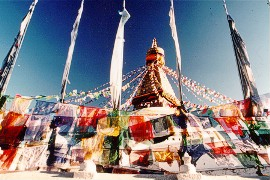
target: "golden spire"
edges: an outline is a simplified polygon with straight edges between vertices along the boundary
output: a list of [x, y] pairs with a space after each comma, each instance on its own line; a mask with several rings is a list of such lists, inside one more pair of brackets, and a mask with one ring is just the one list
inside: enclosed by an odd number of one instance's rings
[[165, 64], [165, 60], [164, 59], [165, 55], [164, 50], [160, 47], [158, 47], [156, 38], [154, 38], [152, 44], [151, 48], [149, 48], [146, 54], [146, 61], [152, 63], [150, 62], [154, 62], [158, 61], [158, 64], [162, 66]]
[[152, 43], [152, 47], [150, 48], [157, 48], [158, 47], [157, 44], [156, 38], [154, 38]]

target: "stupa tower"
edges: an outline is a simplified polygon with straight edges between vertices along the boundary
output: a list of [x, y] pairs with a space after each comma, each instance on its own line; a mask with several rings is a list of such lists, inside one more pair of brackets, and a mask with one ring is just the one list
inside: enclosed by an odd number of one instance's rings
[[180, 102], [176, 97], [171, 85], [167, 78], [167, 77], [162, 68], [165, 64], [165, 55], [164, 50], [160, 47], [158, 47], [156, 39], [154, 38], [151, 48], [147, 52], [146, 57], [146, 61], [147, 71], [141, 82], [135, 95], [132, 102], [134, 109], [140, 109], [148, 107], [166, 107], [179, 106]]

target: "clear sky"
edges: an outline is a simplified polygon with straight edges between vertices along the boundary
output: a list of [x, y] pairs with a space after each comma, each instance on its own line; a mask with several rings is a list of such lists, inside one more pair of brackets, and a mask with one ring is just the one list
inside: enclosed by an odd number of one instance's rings
[[[229, 28], [223, 6], [223, 0], [175, 0], [174, 4], [177, 29], [181, 48], [182, 62], [182, 71], [184, 75], [206, 86], [232, 98], [239, 100], [243, 99], [240, 83], [231, 40]], [[17, 94], [32, 96], [41, 95], [60, 95], [61, 82], [70, 41], [70, 33], [80, 5], [81, 0], [39, 0], [36, 7], [13, 72], [6, 94], [13, 96]], [[70, 83], [67, 87], [67, 93], [75, 89], [85, 91], [91, 90], [109, 81], [110, 64], [117, 27], [121, 17], [117, 12], [122, 10], [122, 0], [85, 0], [84, 8], [79, 29], [69, 76]], [[166, 65], [175, 70], [175, 50], [170, 28], [168, 15], [170, 6], [170, 0], [126, 0], [126, 8], [132, 16], [125, 25], [124, 65], [123, 74], [145, 64], [145, 58], [146, 52], [151, 45], [153, 37], [157, 39], [158, 45], [165, 50]], [[236, 22], [236, 26], [246, 44], [250, 59], [251, 65], [259, 93], [264, 94], [270, 92], [270, 80], [269, 7], [266, 0], [227, 0], [227, 6], [229, 13]], [[26, 0], [0, 0], [0, 61], [4, 59], [18, 32], [22, 18], [25, 16], [32, 1]]]

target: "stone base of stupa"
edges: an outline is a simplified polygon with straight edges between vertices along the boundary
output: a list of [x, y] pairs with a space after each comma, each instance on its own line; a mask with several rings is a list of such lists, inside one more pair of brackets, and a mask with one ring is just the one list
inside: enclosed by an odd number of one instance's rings
[[183, 158], [184, 164], [185, 165], [181, 165], [180, 168], [180, 173], [177, 174], [177, 179], [180, 180], [200, 180], [202, 179], [202, 175], [201, 173], [197, 173], [196, 170], [195, 166], [192, 164], [191, 163], [191, 158], [186, 152]]
[[84, 163], [81, 164], [80, 169], [79, 171], [75, 172], [74, 171], [73, 178], [86, 179], [94, 179], [97, 174], [96, 167], [95, 163], [91, 160], [85, 160]]

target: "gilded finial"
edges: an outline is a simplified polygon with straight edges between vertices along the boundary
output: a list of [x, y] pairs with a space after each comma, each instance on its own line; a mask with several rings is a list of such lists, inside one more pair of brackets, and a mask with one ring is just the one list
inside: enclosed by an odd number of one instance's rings
[[150, 63], [153, 62], [157, 62], [157, 64], [161, 66], [165, 65], [165, 61], [164, 59], [165, 55], [164, 51], [160, 46], [159, 48], [157, 42], [156, 38], [154, 38], [152, 44], [151, 48], [149, 48], [146, 54], [146, 60], [147, 64], [149, 61]]
[[156, 38], [154, 38], [152, 43], [152, 47], [150, 48], [157, 48], [158, 47], [157, 44]]
[[152, 44], [151, 48], [149, 48], [147, 52], [147, 56], [151, 54], [159, 54], [163, 56], [164, 56], [164, 50], [160, 47], [158, 47], [157, 41], [155, 37], [152, 42]]

